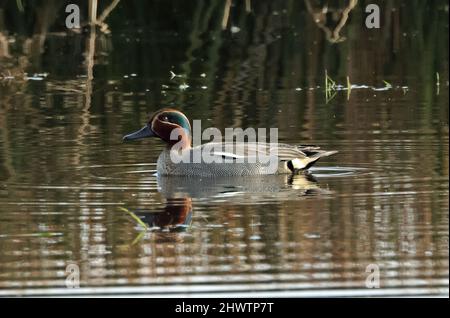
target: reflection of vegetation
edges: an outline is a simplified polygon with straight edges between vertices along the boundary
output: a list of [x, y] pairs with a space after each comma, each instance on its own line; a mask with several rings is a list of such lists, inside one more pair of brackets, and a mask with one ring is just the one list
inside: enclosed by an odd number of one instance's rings
[[[232, 0], [226, 0], [223, 16], [222, 21], [222, 29], [226, 29], [228, 24], [230, 13], [231, 6], [232, 4]], [[245, 10], [247, 13], [251, 12], [251, 0], [245, 0]]]
[[436, 72], [436, 94], [439, 95], [440, 89], [440, 77], [439, 72]]
[[22, 12], [24, 11], [24, 7], [22, 1], [23, 0], [16, 0], [17, 8], [20, 9], [18, 10]]
[[123, 207], [119, 207], [119, 209], [129, 214], [138, 224], [142, 226], [144, 230], [147, 230], [148, 228], [146, 224], [135, 214], [131, 211]]
[[142, 227], [142, 232], [146, 232], [150, 229], [152, 230], [174, 232], [184, 231], [191, 224], [192, 218], [192, 199], [189, 197], [183, 197], [179, 198], [167, 198], [163, 211], [151, 212], [143, 211], [135, 212], [123, 207], [119, 207], [119, 209], [127, 213], [136, 223]]
[[[68, 32], [60, 19], [61, 1], [26, 1], [24, 13], [18, 10], [15, 1], [2, 1], [0, 12], [0, 73], [16, 80], [0, 80], [0, 178], [5, 186], [0, 189], [1, 209], [4, 201], [20, 199], [36, 205], [18, 204], [13, 213], [19, 225], [14, 231], [42, 232], [37, 225], [50, 224], [55, 228], [48, 232], [64, 233], [55, 245], [33, 244], [25, 240], [8, 245], [2, 240], [2, 250], [32, 249], [22, 260], [28, 261], [41, 252], [44, 259], [50, 249], [72, 251], [74, 258], [89, 258], [85, 248], [100, 243], [113, 248], [122, 241], [131, 242], [136, 234], [132, 224], [117, 225], [116, 204], [111, 208], [101, 204], [129, 200], [132, 190], [118, 191], [107, 187], [124, 185], [105, 172], [106, 181], [95, 178], [97, 169], [73, 169], [83, 166], [135, 162], [153, 162], [157, 159], [146, 149], [118, 151], [122, 133], [143, 120], [149, 111], [166, 104], [188, 109], [191, 116], [220, 128], [235, 126], [279, 127], [286, 141], [326, 140], [330, 148], [345, 148], [338, 161], [363, 163], [392, 162], [406, 158], [413, 168], [400, 187], [418, 186], [418, 198], [410, 196], [401, 203], [386, 196], [369, 198], [354, 209], [355, 197], [330, 198], [327, 202], [313, 200], [302, 201], [302, 214], [296, 201], [270, 204], [271, 213], [261, 213], [261, 206], [213, 207], [217, 213], [199, 213], [199, 218], [206, 217], [210, 223], [245, 229], [254, 221], [265, 225], [250, 228], [263, 238], [254, 246], [246, 231], [241, 237], [222, 231], [192, 231], [190, 244], [181, 245], [190, 253], [196, 253], [207, 236], [209, 248], [239, 259], [243, 241], [248, 249], [245, 253], [261, 256], [276, 252], [271, 265], [286, 264], [298, 255], [297, 263], [306, 262], [318, 246], [304, 239], [304, 235], [322, 229], [330, 235], [323, 238], [323, 247], [332, 258], [347, 255], [368, 259], [374, 255], [380, 233], [390, 233], [384, 242], [387, 246], [420, 225], [418, 218], [423, 219], [432, 227], [438, 227], [441, 220], [447, 218], [448, 200], [442, 199], [442, 179], [448, 179], [448, 96], [444, 87], [448, 78], [448, 46], [446, 1], [388, 1], [383, 4], [383, 32], [374, 32], [363, 28], [365, 0], [351, 8], [351, 19], [342, 19], [342, 8], [335, 12], [346, 28], [323, 30], [312, 18], [305, 1], [252, 1], [252, 15], [238, 0], [227, 18], [227, 26], [236, 25], [241, 31], [236, 34], [222, 30], [225, 1], [155, 1], [99, 2], [100, 21], [107, 15], [109, 35], [96, 31], [94, 36], [87, 27], [78, 33]], [[413, 88], [405, 97], [388, 92], [402, 108], [383, 99], [373, 107], [362, 105], [374, 92], [355, 89], [349, 102], [343, 95], [323, 96], [323, 69], [335, 84], [353, 81], [373, 87], [384, 81]], [[343, 182], [336, 190], [342, 193], [360, 192], [369, 193], [397, 181], [373, 178], [356, 184]], [[160, 244], [145, 242], [155, 253], [176, 260], [182, 253], [172, 239]], [[161, 84], [168, 84], [171, 69], [185, 75], [190, 88], [182, 92], [169, 86], [166, 95], [161, 94]], [[420, 253], [434, 248], [438, 239], [427, 232], [421, 239]], [[382, 230], [373, 219], [387, 216], [381, 214], [383, 208], [392, 208], [393, 218]], [[357, 243], [362, 252], [344, 244], [342, 238], [362, 234], [367, 235]], [[142, 190], [135, 200], [137, 206], [154, 205]], [[50, 73], [43, 81], [24, 80], [23, 74]], [[410, 132], [413, 140], [391, 139], [395, 131]], [[0, 222], [0, 233], [11, 231], [11, 224]], [[135, 79], [124, 79], [125, 74], [138, 73]], [[289, 243], [300, 242], [298, 254]], [[353, 151], [361, 142], [365, 142], [363, 151]], [[87, 12], [87, 1], [81, 1], [82, 12]], [[240, 263], [236, 261], [231, 267], [238, 272]], [[403, 228], [401, 219], [413, 220]], [[339, 43], [344, 29], [347, 40]], [[298, 94], [294, 87], [308, 88]], [[372, 130], [376, 130], [379, 138], [373, 140]], [[5, 252], [1, 261], [10, 262]], [[319, 216], [314, 213], [318, 209], [325, 211]], [[106, 231], [95, 231], [101, 225]], [[396, 219], [397, 211], [405, 212]]]
[[325, 87], [326, 99], [326, 103], [327, 103], [336, 96], [337, 92], [337, 86], [335, 82], [331, 78], [328, 74], [328, 73], [325, 69]]
[[105, 22], [105, 21], [118, 4], [119, 4], [120, 0], [112, 0], [112, 1], [103, 11], [101, 15], [97, 17], [97, 0], [90, 0], [89, 3], [89, 10], [90, 24], [93, 25], [97, 25], [100, 27], [100, 31], [104, 33], [110, 33], [109, 27]]
[[[354, 9], [357, 4], [358, 0], [349, 0], [348, 5], [341, 9], [341, 8], [336, 9], [332, 10], [328, 8], [328, 3], [324, 7], [323, 5], [318, 8], [314, 8], [310, 0], [305, 0], [306, 7], [313, 20], [319, 28], [323, 30], [326, 35], [327, 40], [332, 43], [338, 43], [344, 41], [346, 38], [340, 35], [340, 32], [347, 22], [348, 17], [350, 12]], [[337, 24], [333, 27], [327, 26], [327, 17], [329, 13], [335, 18], [339, 16]]]
[[140, 219], [136, 214], [126, 208], [122, 207], [119, 207], [119, 209], [125, 212], [132, 217], [133, 220], [142, 227], [142, 229], [130, 245], [132, 246], [139, 242], [144, 236], [148, 229], [148, 228], [147, 224]]
[[348, 76], [346, 76], [347, 92], [347, 102], [350, 98], [352, 87], [350, 80], [350, 77]]

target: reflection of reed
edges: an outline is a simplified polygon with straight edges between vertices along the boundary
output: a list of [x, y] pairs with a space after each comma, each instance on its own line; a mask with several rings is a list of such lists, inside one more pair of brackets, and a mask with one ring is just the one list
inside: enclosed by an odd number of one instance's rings
[[[1, 61], [0, 66], [0, 73], [6, 73], [11, 75], [16, 80], [23, 80], [27, 67], [39, 65], [41, 56], [44, 52], [44, 44], [47, 38], [48, 31], [50, 27], [56, 19], [58, 11], [62, 3], [58, 1], [50, 0], [36, 7], [36, 18], [32, 27], [32, 35], [24, 38], [20, 53], [15, 53], [15, 56], [10, 56], [10, 52], [8, 39], [4, 33], [0, 31], [0, 59], [6, 60], [11, 59], [11, 63], [5, 63], [5, 61]], [[4, 21], [4, 11], [0, 9], [0, 21]], [[6, 67], [9, 69], [2, 69]]]
[[[279, 26], [271, 16], [270, 2], [256, 2], [255, 28], [239, 34], [231, 46], [225, 36], [220, 36], [221, 22], [219, 18], [213, 32], [216, 42], [205, 44], [202, 34], [209, 31], [210, 18], [222, 14], [223, 5], [199, 6], [195, 9], [214, 14], [198, 14], [200, 22], [191, 34], [197, 41], [188, 60], [205, 57], [202, 65], [209, 73], [211, 91], [199, 94], [202, 99], [193, 109], [204, 118], [213, 118], [212, 125], [246, 125], [250, 119], [261, 126], [272, 123], [282, 129], [283, 136], [293, 142], [304, 141], [301, 137], [336, 143], [342, 151], [338, 162], [380, 165], [384, 162], [404, 162], [413, 169], [401, 171], [406, 174], [400, 181], [397, 171], [374, 171], [371, 178], [330, 180], [330, 187], [338, 193], [325, 199], [312, 196], [303, 201], [292, 195], [283, 201], [273, 200], [263, 205], [208, 203], [202, 202], [196, 212], [193, 226], [188, 233], [152, 233], [125, 251], [118, 248], [121, 243], [130, 244], [136, 235], [134, 224], [117, 217], [115, 205], [130, 199], [130, 190], [110, 190], [130, 185], [135, 186], [137, 180], [109, 179], [113, 173], [122, 173], [125, 167], [99, 172], [105, 179], [96, 178], [88, 168], [80, 169], [72, 160], [79, 152], [85, 155], [83, 163], [97, 165], [142, 160], [143, 151], [119, 151], [112, 145], [111, 155], [98, 154], [102, 142], [94, 136], [75, 146], [72, 141], [79, 137], [80, 109], [106, 120], [96, 126], [86, 118], [80, 121], [97, 130], [104, 140], [113, 143], [122, 127], [124, 115], [113, 98], [101, 99], [105, 95], [112, 94], [112, 90], [99, 90], [97, 105], [92, 99], [94, 62], [98, 63], [99, 43], [88, 33], [86, 40], [86, 78], [58, 81], [52, 79], [41, 83], [42, 91], [37, 92], [34, 84], [21, 87], [1, 86], [0, 117], [1, 160], [8, 173], [20, 178], [8, 180], [7, 188], [1, 188], [0, 204], [2, 209], [0, 270], [3, 274], [0, 280], [0, 287], [21, 286], [25, 287], [64, 284], [58, 273], [67, 257], [95, 264], [94, 269], [84, 271], [86, 283], [113, 284], [187, 283], [197, 279], [226, 280], [230, 277], [276, 279], [292, 277], [315, 284], [317, 277], [348, 283], [361, 282], [365, 262], [376, 260], [390, 266], [390, 273], [406, 277], [409, 264], [416, 264], [424, 283], [448, 270], [448, 196], [448, 125], [448, 95], [442, 91], [438, 97], [430, 93], [425, 77], [439, 64], [439, 52], [447, 52], [443, 37], [430, 31], [440, 29], [436, 16], [417, 19], [416, 39], [426, 50], [412, 50], [402, 39], [403, 32], [408, 32], [409, 5], [400, 10], [385, 10], [387, 28], [397, 35], [376, 33], [371, 43], [358, 25], [362, 10], [356, 10], [350, 27], [359, 46], [350, 46], [348, 41], [334, 47], [331, 55], [325, 48], [323, 33], [311, 19], [302, 19], [304, 12], [296, 11]], [[362, 104], [366, 92], [346, 103], [338, 97], [325, 108], [316, 90], [294, 92], [293, 87], [315, 87], [321, 80], [325, 64], [335, 61], [339, 68], [329, 67], [332, 77], [349, 75], [357, 81], [370, 84], [376, 74], [418, 75], [420, 88], [405, 95], [392, 94], [408, 108], [381, 103], [368, 107]], [[148, 188], [136, 190], [135, 206], [160, 205], [155, 189], [148, 191], [149, 173], [142, 180]], [[290, 26], [303, 33], [300, 44], [286, 34], [276, 42], [267, 42], [268, 35]], [[23, 54], [20, 44], [9, 50], [11, 56], [41, 70], [41, 64], [30, 64], [30, 55]], [[111, 73], [129, 70], [129, 65], [117, 64], [106, 66]], [[390, 60], [391, 44], [403, 62], [395, 63]], [[59, 61], [52, 51], [37, 52], [50, 60]], [[55, 232], [55, 236], [39, 236], [43, 228]], [[406, 141], [392, 135], [400, 131], [407, 132]], [[136, 106], [136, 114], [145, 111], [147, 106]], [[169, 52], [166, 59], [182, 62]], [[90, 79], [90, 89], [80, 86]], [[119, 97], [125, 96], [124, 91], [114, 92]], [[23, 182], [23, 189], [12, 183]], [[421, 8], [417, 12], [435, 12]], [[448, 78], [446, 68], [441, 77]], [[418, 55], [422, 64], [417, 68]], [[8, 64], [2, 60], [0, 68]]]
[[233, 0], [226, 0], [222, 22], [222, 29], [226, 29], [228, 22], [230, 12], [232, 1]]
[[12, 148], [10, 143], [10, 139], [7, 121], [7, 114], [8, 108], [4, 103], [6, 104], [6, 100], [0, 100], [0, 139], [2, 147], [1, 146], [2, 152], [2, 157], [3, 159], [1, 163], [5, 170], [3, 174], [0, 168], [0, 177], [2, 182], [9, 182], [13, 181], [13, 177], [15, 176], [15, 170], [13, 166], [11, 150]]
[[118, 4], [121, 1], [119, 0], [113, 0], [109, 6], [105, 8], [105, 9], [97, 20], [97, 22], [102, 23], [103, 23], [110, 14]]
[[[81, 150], [84, 148], [84, 142], [85, 136], [89, 133], [90, 129], [90, 111], [92, 95], [93, 85], [93, 70], [95, 62], [95, 52], [96, 30], [95, 25], [91, 25], [89, 34], [86, 40], [86, 52], [85, 54], [86, 58], [85, 62], [86, 68], [86, 79], [83, 108], [81, 110], [80, 116], [81, 120], [81, 124], [78, 130], [78, 136], [76, 139], [77, 144]], [[81, 165], [81, 160], [82, 152], [77, 152], [74, 158], [74, 162], [78, 165]]]
[[118, 4], [119, 4], [120, 0], [113, 0], [103, 11], [99, 17], [97, 13], [98, 9], [98, 0], [89, 0], [89, 19], [88, 23], [91, 27], [92, 26], [96, 25], [100, 27], [100, 31], [104, 33], [110, 33], [108, 23], [107, 25], [105, 21]]
[[106, 7], [100, 16], [96, 21], [96, 22], [100, 27], [100, 29], [102, 32], [109, 33], [108, 26], [105, 22], [105, 21], [110, 14], [118, 4], [121, 1], [119, 0], [113, 0], [110, 5]]
[[[97, 19], [97, 0], [89, 0], [89, 33], [86, 42], [85, 62], [86, 70], [86, 81], [84, 97], [84, 104], [80, 114], [81, 120], [81, 124], [78, 131], [77, 143], [81, 150], [83, 148], [85, 136], [91, 131], [90, 120], [91, 115], [90, 112], [93, 89], [94, 71], [96, 46], [97, 34], [96, 25], [102, 25], [102, 29], [106, 30], [107, 26], [104, 22], [111, 12], [116, 7], [120, 0], [115, 0], [104, 10], [99, 19]], [[78, 151], [73, 161], [77, 164], [80, 164], [81, 157], [82, 153]]]
[[[194, 52], [202, 46], [203, 42], [200, 38], [201, 34], [202, 34], [208, 30], [208, 26], [207, 22], [209, 22], [212, 12], [212, 6], [207, 6], [207, 8], [204, 2], [200, 1], [195, 3], [197, 7], [194, 15], [192, 18], [192, 27], [191, 31], [189, 35], [190, 44], [186, 51], [186, 59], [181, 66], [182, 71], [187, 75], [190, 75], [191, 71], [191, 65], [195, 59]], [[208, 11], [203, 12], [205, 6]]]
[[94, 25], [96, 23], [97, 19], [97, 7], [98, 5], [97, 0], [89, 0], [89, 23], [90, 25]]
[[8, 58], [10, 57], [9, 52], [9, 46], [7, 38], [1, 31], [0, 33], [0, 58]]
[[347, 21], [350, 12], [357, 4], [358, 0], [350, 0], [347, 6], [342, 9], [337, 10], [338, 13], [340, 13], [340, 18], [337, 24], [334, 28], [331, 28], [326, 25], [327, 19], [327, 14], [330, 10], [326, 7], [322, 7], [318, 9], [314, 9], [311, 4], [310, 0], [305, 0], [305, 4], [308, 11], [312, 17], [317, 26], [325, 32], [327, 40], [332, 43], [338, 43], [344, 41], [345, 37], [341, 36], [340, 33], [342, 29], [345, 25]]
[[[227, 27], [229, 19], [232, 2], [232, 0], [226, 0], [226, 1], [223, 13], [222, 22], [222, 28], [224, 31]], [[247, 13], [251, 12], [251, 0], [245, 0], [245, 10]]]

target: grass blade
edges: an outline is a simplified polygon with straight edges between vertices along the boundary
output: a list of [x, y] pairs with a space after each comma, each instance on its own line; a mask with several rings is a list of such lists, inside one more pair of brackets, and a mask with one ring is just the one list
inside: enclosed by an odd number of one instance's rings
[[148, 226], [135, 214], [131, 211], [123, 207], [119, 207], [119, 209], [127, 213], [140, 225], [145, 229], [147, 230], [148, 228]]

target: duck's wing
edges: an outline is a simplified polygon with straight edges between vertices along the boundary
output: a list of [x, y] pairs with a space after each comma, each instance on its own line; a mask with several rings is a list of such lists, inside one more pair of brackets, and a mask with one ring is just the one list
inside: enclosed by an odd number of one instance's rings
[[[269, 156], [273, 155], [277, 156], [277, 144], [262, 143], [234, 142], [224, 142], [220, 143], [214, 142], [210, 142], [194, 148], [199, 150], [206, 151], [210, 155], [216, 156], [220, 156], [223, 158], [237, 159], [240, 158], [251, 158], [260, 156]], [[300, 155], [302, 153], [296, 153]]]
[[299, 170], [303, 170], [308, 168], [322, 157], [329, 156], [336, 153], [338, 151], [329, 151], [321, 150], [320, 147], [309, 145], [291, 145], [279, 143], [241, 143], [225, 142], [219, 143], [211, 142], [197, 147], [199, 150], [206, 151], [213, 156], [220, 156], [221, 158], [228, 159], [249, 158], [257, 156], [277, 156], [279, 161], [286, 161], [288, 166], [292, 171]]

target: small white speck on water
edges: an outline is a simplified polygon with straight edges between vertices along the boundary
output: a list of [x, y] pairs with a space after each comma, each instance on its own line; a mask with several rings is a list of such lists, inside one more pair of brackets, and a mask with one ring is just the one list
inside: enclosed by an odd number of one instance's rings
[[209, 228], [222, 228], [225, 226], [222, 224], [213, 224], [209, 223], [209, 224], [204, 225]]
[[136, 77], [138, 75], [135, 73], [129, 74], [133, 77]]
[[180, 85], [179, 84], [179, 89], [181, 90], [185, 90], [190, 87], [189, 86], [189, 85], [185, 83], [184, 83]]
[[316, 233], [305, 233], [304, 236], [305, 238], [312, 239], [316, 239], [321, 237], [320, 234]]
[[207, 86], [201, 86], [202, 89], [207, 89]]
[[300, 91], [303, 90], [299, 87], [295, 88], [296, 91]]
[[240, 32], [240, 28], [235, 26], [232, 26], [230, 29], [231, 33], [236, 33]]
[[[29, 77], [25, 77], [26, 80], [29, 80], [40, 81], [44, 79], [43, 77], [35, 76], [31, 76]], [[5, 79], [14, 79], [14, 77], [12, 76], [9, 76], [5, 77]]]
[[205, 75], [207, 74], [203, 73], [199, 75], [201, 76], [200, 77], [204, 78], [207, 76]]

